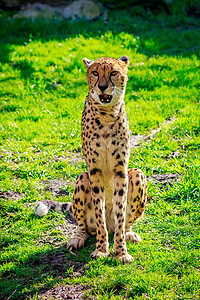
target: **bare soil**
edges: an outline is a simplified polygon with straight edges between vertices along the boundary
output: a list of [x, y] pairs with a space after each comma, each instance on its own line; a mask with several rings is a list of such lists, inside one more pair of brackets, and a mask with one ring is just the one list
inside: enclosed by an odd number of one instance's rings
[[167, 185], [172, 186], [174, 182], [180, 182], [182, 178], [183, 177], [178, 174], [175, 174], [170, 173], [166, 174], [156, 174], [148, 178], [148, 181], [153, 182], [153, 184], [158, 185], [161, 189], [166, 188]]
[[0, 198], [4, 198], [2, 199], [7, 200], [13, 199], [11, 200], [16, 201], [24, 196], [23, 192], [22, 194], [21, 194], [15, 191], [10, 190], [10, 191], [0, 193]]
[[148, 135], [132, 135], [130, 139], [130, 148], [132, 148], [136, 147], [136, 148], [141, 146], [141, 143], [145, 143], [143, 142], [149, 143], [151, 139], [155, 138], [156, 134], [162, 130], [164, 128], [175, 121], [175, 117], [173, 117], [168, 120], [166, 120], [157, 128], [153, 130], [152, 129]]
[[[66, 256], [64, 252], [51, 253], [45, 256], [40, 258], [39, 265], [43, 267], [43, 271], [47, 272], [53, 269], [56, 277], [59, 272], [60, 278], [68, 269], [73, 268], [72, 274], [68, 274], [68, 276], [78, 277], [83, 276], [84, 272], [84, 267], [85, 263], [78, 262], [74, 261], [67, 261]], [[38, 295], [38, 299], [74, 299], [72, 300], [79, 299], [85, 299], [85, 294], [86, 290], [91, 296], [91, 288], [85, 285], [78, 284], [72, 285], [67, 284], [61, 286], [61, 285], [51, 289], [45, 289], [41, 291]], [[97, 299], [94, 297], [90, 297], [86, 299]]]
[[68, 180], [60, 179], [55, 179], [53, 180], [43, 181], [44, 189], [44, 191], [50, 191], [53, 197], [58, 196], [56, 197], [63, 196], [68, 196], [69, 194], [68, 190], [67, 192], [67, 187], [70, 185], [74, 185], [74, 182], [72, 182]]
[[[73, 286], [71, 285], [59, 286], [53, 289], [51, 289], [42, 293], [39, 295], [38, 296], [39, 299], [47, 299], [45, 300], [52, 299], [60, 300], [69, 299], [77, 300], [80, 299], [84, 299], [84, 292], [85, 286], [83, 286], [78, 284]], [[94, 298], [89, 298], [92, 299], [96, 299]]]

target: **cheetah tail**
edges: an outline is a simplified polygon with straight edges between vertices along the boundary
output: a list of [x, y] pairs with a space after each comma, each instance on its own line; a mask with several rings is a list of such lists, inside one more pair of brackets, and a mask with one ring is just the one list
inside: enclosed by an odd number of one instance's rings
[[35, 214], [41, 217], [46, 215], [50, 210], [56, 210], [58, 212], [70, 212], [71, 214], [72, 210], [71, 207], [71, 203], [63, 203], [55, 201], [47, 200], [43, 200], [38, 203], [37, 204]]

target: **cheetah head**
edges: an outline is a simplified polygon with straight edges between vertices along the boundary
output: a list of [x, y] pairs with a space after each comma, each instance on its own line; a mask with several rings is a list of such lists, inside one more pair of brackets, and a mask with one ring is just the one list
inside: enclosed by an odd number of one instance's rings
[[107, 57], [100, 58], [94, 61], [92, 61], [86, 58], [82, 59], [84, 63], [87, 68], [87, 80], [89, 87], [89, 91], [93, 99], [98, 102], [102, 105], [108, 105], [112, 102], [113, 104], [118, 102], [124, 95], [126, 87], [126, 83], [128, 79], [127, 74], [129, 62], [129, 58], [127, 56], [122, 56], [120, 59], [116, 59]]

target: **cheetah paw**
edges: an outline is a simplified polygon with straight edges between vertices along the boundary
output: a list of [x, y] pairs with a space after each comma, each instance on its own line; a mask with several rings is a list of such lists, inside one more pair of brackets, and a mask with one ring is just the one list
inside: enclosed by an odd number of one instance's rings
[[67, 244], [67, 249], [71, 251], [72, 250], [80, 249], [84, 244], [86, 240], [86, 238], [84, 237], [76, 237], [76, 236], [70, 240]]
[[142, 241], [141, 237], [137, 233], [130, 231], [132, 232], [127, 232], [126, 235], [126, 241], [129, 240], [133, 243], [140, 242]]
[[130, 254], [126, 253], [126, 254], [119, 256], [121, 255], [117, 255], [116, 258], [118, 260], [123, 263], [123, 264], [128, 263], [134, 260], [132, 256]]
[[99, 257], [105, 257], [109, 256], [109, 250], [102, 251], [96, 250], [91, 254], [91, 256], [93, 259], [97, 259]]

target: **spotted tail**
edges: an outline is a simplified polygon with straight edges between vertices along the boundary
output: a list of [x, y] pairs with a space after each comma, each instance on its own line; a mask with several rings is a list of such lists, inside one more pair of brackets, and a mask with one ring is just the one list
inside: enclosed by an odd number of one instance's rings
[[35, 214], [41, 217], [46, 215], [50, 210], [54, 210], [58, 212], [67, 212], [72, 213], [71, 204], [72, 203], [63, 203], [55, 201], [47, 200], [43, 200], [37, 204]]

